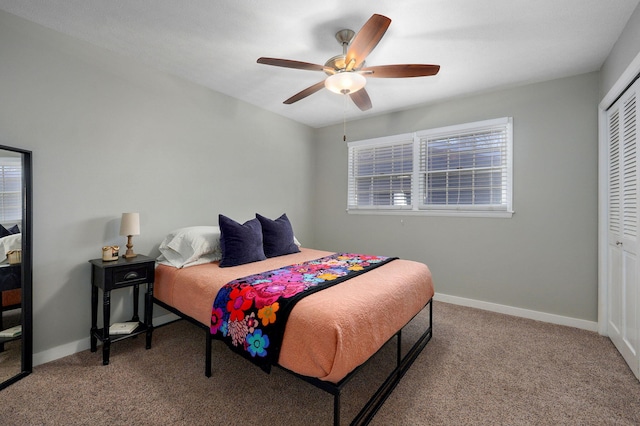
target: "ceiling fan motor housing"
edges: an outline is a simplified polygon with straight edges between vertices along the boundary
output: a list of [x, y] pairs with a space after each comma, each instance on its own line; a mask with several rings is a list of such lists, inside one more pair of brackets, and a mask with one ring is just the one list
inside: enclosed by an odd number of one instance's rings
[[[342, 29], [335, 34], [335, 37], [339, 44], [343, 47], [343, 51], [341, 55], [337, 55], [329, 59], [325, 63], [325, 67], [331, 68], [338, 72], [346, 69], [347, 65], [345, 61], [348, 46], [352, 40], [355, 35], [355, 31], [348, 29]], [[329, 71], [324, 72], [329, 75], [335, 74]]]

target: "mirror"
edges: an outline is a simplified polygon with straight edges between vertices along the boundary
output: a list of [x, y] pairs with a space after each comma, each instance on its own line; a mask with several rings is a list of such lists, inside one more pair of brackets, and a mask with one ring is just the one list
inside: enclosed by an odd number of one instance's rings
[[0, 145], [0, 294], [1, 298], [0, 323], [0, 390], [29, 374], [32, 370], [32, 240], [31, 234], [32, 224], [32, 174], [31, 151]]

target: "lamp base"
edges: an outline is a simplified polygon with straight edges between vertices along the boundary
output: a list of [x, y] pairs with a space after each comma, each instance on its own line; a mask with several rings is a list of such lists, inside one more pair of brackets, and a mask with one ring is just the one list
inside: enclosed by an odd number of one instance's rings
[[123, 258], [127, 259], [136, 257], [137, 255], [133, 250], [132, 236], [128, 234], [127, 239], [127, 243], [126, 245], [127, 249], [124, 255], [123, 254]]

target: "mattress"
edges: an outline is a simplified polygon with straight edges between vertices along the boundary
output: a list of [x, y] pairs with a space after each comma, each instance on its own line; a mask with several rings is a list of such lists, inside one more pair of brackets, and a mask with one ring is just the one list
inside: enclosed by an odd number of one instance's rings
[[[378, 351], [382, 345], [415, 316], [433, 296], [434, 291], [431, 273], [426, 265], [413, 261], [397, 259], [361, 275], [308, 296], [297, 303], [289, 316], [284, 335], [278, 365], [302, 375], [336, 383]], [[297, 263], [320, 258], [333, 253], [301, 247], [300, 252], [233, 267], [221, 268], [214, 262], [180, 269], [165, 265], [157, 265], [154, 287], [154, 297], [206, 326], [210, 326], [212, 305], [219, 289], [227, 283], [235, 279]]]

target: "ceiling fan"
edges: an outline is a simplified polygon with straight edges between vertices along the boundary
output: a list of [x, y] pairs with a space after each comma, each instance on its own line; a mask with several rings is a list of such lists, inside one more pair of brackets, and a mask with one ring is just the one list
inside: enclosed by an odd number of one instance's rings
[[358, 33], [348, 29], [340, 30], [335, 36], [337, 40], [343, 47], [343, 53], [331, 58], [323, 65], [285, 59], [262, 57], [257, 60], [257, 63], [281, 67], [324, 72], [328, 75], [325, 79], [303, 90], [286, 100], [283, 104], [291, 104], [315, 93], [325, 87], [333, 92], [349, 96], [361, 111], [366, 111], [372, 107], [370, 98], [364, 87], [366, 83], [366, 77], [375, 78], [399, 78], [429, 76], [438, 74], [440, 65], [412, 64], [406, 64], [371, 66], [365, 66], [365, 60], [368, 55], [377, 45], [391, 23], [391, 19], [375, 13], [364, 25]]

